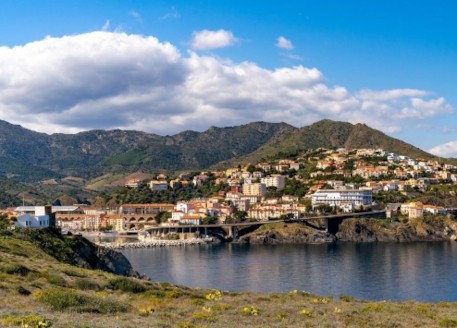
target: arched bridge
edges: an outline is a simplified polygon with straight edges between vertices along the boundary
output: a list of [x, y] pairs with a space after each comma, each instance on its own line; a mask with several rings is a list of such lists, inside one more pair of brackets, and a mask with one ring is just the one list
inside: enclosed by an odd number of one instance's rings
[[281, 222], [296, 222], [311, 223], [314, 221], [325, 220], [325, 230], [334, 235], [338, 230], [339, 226], [343, 220], [353, 218], [385, 218], [385, 210], [380, 211], [376, 211], [356, 213], [349, 213], [321, 216], [315, 216], [292, 220], [277, 220], [265, 221], [245, 222], [229, 224], [188, 225], [162, 226], [147, 227], [146, 229], [152, 236], [159, 236], [171, 233], [183, 234], [188, 233], [197, 233], [200, 235], [211, 235], [223, 241], [230, 241], [256, 229], [262, 225]]
[[140, 225], [142, 225], [146, 227], [149, 226], [156, 224], [155, 217], [157, 215], [151, 214], [147, 215], [135, 214], [130, 215], [128, 214], [123, 214], [121, 217], [123, 218], [127, 229], [129, 230], [134, 229], [138, 229]]

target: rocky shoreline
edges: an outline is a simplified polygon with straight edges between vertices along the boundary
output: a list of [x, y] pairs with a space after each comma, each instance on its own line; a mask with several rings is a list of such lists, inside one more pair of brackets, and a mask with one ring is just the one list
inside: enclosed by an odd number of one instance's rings
[[[337, 233], [333, 235], [318, 227], [305, 225], [301, 223], [274, 223], [266, 225], [235, 240], [232, 242], [243, 244], [262, 244], [266, 245], [285, 244], [319, 244], [332, 243], [337, 241], [350, 242], [405, 242], [428, 241], [448, 241], [457, 240], [457, 221], [453, 219], [444, 217], [431, 217], [427, 218], [403, 220], [404, 221], [379, 219], [346, 219], [340, 225]], [[134, 242], [95, 242], [96, 245], [108, 250], [136, 249], [175, 246], [188, 246], [209, 244], [215, 242], [213, 238], [200, 238], [180, 240], [172, 240], [147, 238], [143, 240]]]
[[346, 220], [342, 222], [336, 235], [336, 239], [340, 241], [359, 242], [404, 242], [427, 241], [446, 241], [457, 240], [457, 221], [444, 217], [432, 217], [428, 218], [419, 218], [400, 221], [394, 221], [370, 219], [354, 219]]
[[146, 239], [142, 241], [134, 242], [123, 243], [113, 242], [100, 242], [94, 243], [98, 246], [102, 247], [106, 249], [115, 250], [129, 249], [150, 248], [160, 247], [177, 246], [189, 246], [202, 245], [209, 244], [215, 241], [211, 238], [196, 238], [194, 239], [176, 240], [154, 239]]
[[348, 219], [343, 221], [340, 225], [337, 233], [333, 235], [324, 230], [298, 223], [276, 223], [264, 226], [255, 231], [240, 237], [237, 242], [242, 243], [271, 245], [278, 244], [317, 244], [330, 243], [338, 241], [351, 242], [404, 242], [427, 241], [448, 241], [457, 240], [457, 221], [453, 219], [444, 217], [428, 217], [430, 218], [410, 219], [405, 219], [402, 221], [392, 221], [384, 219]]

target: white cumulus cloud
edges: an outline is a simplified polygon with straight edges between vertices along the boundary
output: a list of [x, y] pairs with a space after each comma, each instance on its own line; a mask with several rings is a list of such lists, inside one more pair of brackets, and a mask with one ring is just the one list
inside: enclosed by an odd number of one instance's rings
[[266, 69], [252, 62], [235, 63], [209, 55], [201, 55], [192, 51], [184, 57], [171, 43], [160, 42], [156, 37], [103, 31], [89, 33], [60, 37], [50, 37], [21, 46], [0, 48], [0, 118], [36, 130], [46, 132], [72, 132], [96, 128], [109, 129], [116, 128], [133, 129], [163, 134], [172, 134], [186, 129], [203, 130], [211, 125], [224, 126], [248, 123], [254, 121], [286, 122], [296, 126], [302, 126], [323, 118], [328, 118], [356, 123], [363, 122], [387, 132], [394, 132], [432, 117], [449, 113], [452, 109], [443, 97], [432, 97], [430, 92], [412, 89], [376, 90], [367, 89], [352, 93], [343, 86], [329, 86], [320, 70], [301, 66]]
[[436, 146], [428, 150], [429, 153], [439, 156], [448, 158], [451, 157], [457, 157], [457, 141], [451, 141], [437, 146]]
[[277, 42], [276, 45], [277, 47], [290, 50], [294, 49], [294, 47], [291, 41], [282, 36], [281, 36], [277, 38]]
[[197, 31], [193, 33], [193, 38], [191, 46], [195, 50], [206, 50], [218, 48], [228, 47], [234, 45], [237, 41], [237, 40], [231, 31], [221, 29], [216, 31], [206, 30]]

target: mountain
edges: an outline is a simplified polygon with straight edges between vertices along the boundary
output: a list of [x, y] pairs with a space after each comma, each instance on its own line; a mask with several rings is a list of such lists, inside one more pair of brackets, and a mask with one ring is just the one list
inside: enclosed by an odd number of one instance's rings
[[116, 130], [107, 131], [95, 130], [73, 134], [55, 134], [49, 135], [28, 130], [20, 126], [0, 121], [0, 172], [19, 181], [30, 182], [69, 176], [92, 178], [107, 173], [129, 173], [137, 171], [152, 173], [160, 171], [195, 170], [250, 162], [255, 163], [264, 158], [270, 158], [282, 153], [295, 152], [306, 149], [323, 147], [330, 148], [382, 148], [389, 151], [414, 157], [433, 158], [432, 155], [402, 141], [388, 136], [363, 124], [353, 124], [328, 120], [323, 120], [299, 129], [285, 123], [254, 122], [245, 125], [223, 128], [211, 127], [205, 132], [186, 131], [170, 136], [161, 136], [144, 132]]
[[205, 132], [185, 131], [172, 136], [162, 136], [135, 131], [114, 130], [110, 131], [95, 130], [73, 134], [54, 134], [50, 135], [39, 133], [2, 121], [0, 125], [0, 172], [21, 181], [35, 181], [66, 176], [93, 177], [110, 172], [131, 172], [139, 170], [147, 172], [156, 172], [162, 170], [204, 169], [220, 162], [249, 154], [276, 137], [287, 135], [297, 129], [285, 123], [273, 123], [257, 122], [239, 126], [222, 128], [212, 127]]
[[329, 120], [322, 120], [310, 125], [275, 137], [254, 152], [238, 159], [241, 162], [256, 162], [263, 158], [274, 156], [280, 152], [285, 153], [295, 152], [300, 150], [317, 148], [321, 147], [328, 148], [345, 148], [349, 149], [364, 148], [381, 148], [387, 151], [405, 155], [415, 158], [434, 158], [434, 156], [420, 149], [398, 139], [390, 137], [378, 130], [371, 128], [364, 124], [353, 124], [345, 122], [340, 122]]

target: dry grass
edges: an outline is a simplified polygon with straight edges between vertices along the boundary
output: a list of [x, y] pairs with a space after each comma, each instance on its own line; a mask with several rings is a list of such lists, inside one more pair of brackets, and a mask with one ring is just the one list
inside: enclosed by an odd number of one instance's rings
[[234, 293], [211, 290], [194, 289], [162, 283], [157, 283], [131, 278], [123, 278], [100, 271], [82, 269], [58, 262], [29, 243], [7, 237], [0, 237], [0, 267], [13, 268], [18, 265], [25, 267], [29, 270], [0, 270], [0, 326], [9, 327], [19, 326], [27, 320], [29, 327], [37, 327], [39, 322], [58, 327], [80, 328], [87, 327], [272, 327], [457, 327], [457, 303], [428, 304], [412, 302], [365, 302], [346, 296], [337, 300], [327, 297], [316, 296], [302, 291], [293, 291], [287, 294]]

